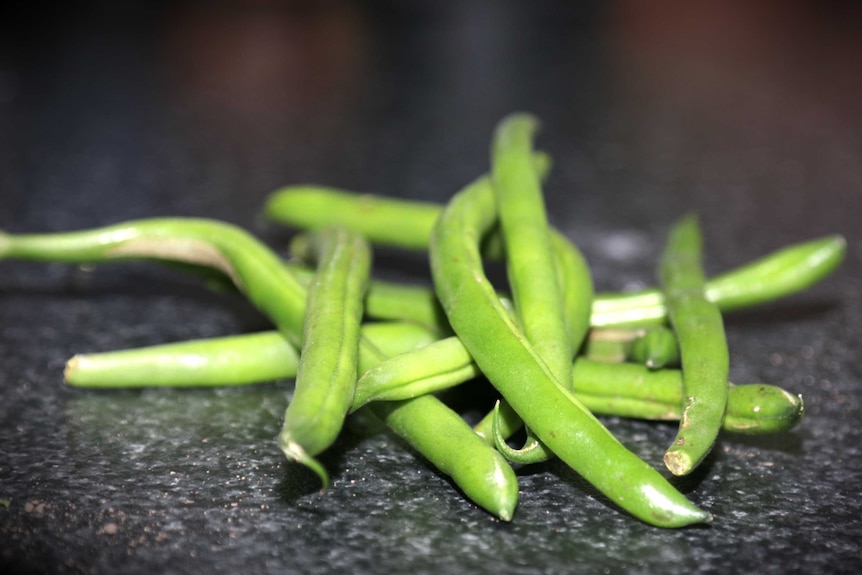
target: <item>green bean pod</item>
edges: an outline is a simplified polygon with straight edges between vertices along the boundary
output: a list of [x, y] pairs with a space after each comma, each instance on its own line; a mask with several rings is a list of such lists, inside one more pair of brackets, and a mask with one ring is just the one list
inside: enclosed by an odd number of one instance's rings
[[481, 375], [470, 355], [457, 337], [448, 337], [409, 352], [395, 355], [366, 371], [358, 380], [352, 411], [372, 401], [405, 399], [431, 393], [454, 386]]
[[[257, 333], [159, 345], [140, 348], [74, 356], [66, 366], [66, 381], [70, 386], [95, 389], [117, 389], [151, 387], [239, 386], [295, 377], [299, 352], [276, 331]], [[573, 366], [575, 396], [594, 414], [653, 420], [677, 420], [681, 417], [682, 393], [681, 373], [674, 369], [651, 370], [642, 365], [627, 363], [610, 364], [578, 357]], [[471, 380], [479, 371], [458, 338], [447, 338], [447, 346], [431, 346], [436, 352], [425, 357], [424, 372], [418, 377], [407, 368], [400, 368], [408, 375], [403, 379], [381, 377], [378, 381], [360, 378], [351, 412], [371, 402], [384, 400], [399, 401], [444, 390]], [[804, 414], [802, 398], [777, 387], [761, 383], [730, 386], [723, 427], [725, 431], [750, 434], [762, 434], [786, 431], [798, 424]], [[386, 354], [395, 356], [434, 342], [434, 335], [410, 323], [380, 322], [362, 325], [363, 335]], [[376, 390], [362, 388], [366, 385], [375, 386]]]
[[495, 222], [494, 196], [486, 177], [470, 185], [452, 199], [435, 225], [430, 248], [432, 274], [437, 292], [452, 326], [482, 371], [539, 439], [561, 459], [619, 506], [647, 523], [665, 527], [677, 527], [711, 520], [711, 515], [693, 505], [653, 468], [629, 451], [585, 408], [555, 378], [525, 340], [500, 303], [482, 268], [479, 240]]
[[[65, 382], [72, 387], [96, 389], [111, 389], [157, 387], [193, 387], [240, 386], [295, 377], [299, 361], [299, 351], [277, 331], [251, 333], [155, 345], [141, 348], [75, 355], [67, 363], [64, 373]], [[436, 340], [436, 334], [412, 322], [369, 322], [362, 325], [362, 335], [387, 357], [427, 345]]]
[[317, 472], [325, 489], [330, 481], [325, 469], [314, 457], [333, 444], [352, 403], [358, 377], [360, 326], [363, 315], [363, 302], [370, 274], [371, 260], [370, 248], [362, 236], [342, 228], [327, 228], [316, 234], [313, 248], [318, 260], [317, 272], [308, 292], [301, 351], [293, 396], [286, 410], [282, 429], [278, 438], [280, 448], [288, 459], [300, 462]]
[[[680, 420], [682, 416], [683, 394], [682, 373], [676, 369], [655, 370], [634, 363], [610, 364], [579, 358], [574, 363], [574, 383], [577, 396], [594, 414], [656, 420]], [[725, 431], [749, 434], [763, 434], [787, 431], [799, 423], [804, 413], [802, 396], [795, 396], [778, 387], [764, 384], [730, 385], [727, 406], [721, 427]]]
[[[531, 156], [533, 135], [539, 123], [534, 117], [524, 114], [513, 114], [504, 118], [497, 126], [492, 143], [491, 176], [499, 221], [499, 228], [505, 249], [506, 267], [518, 325], [536, 352], [547, 365], [560, 384], [567, 387], [571, 381], [571, 367], [574, 351], [565, 322], [563, 297], [551, 247], [551, 239], [539, 177], [535, 170]], [[508, 458], [519, 457], [529, 450], [528, 460], [545, 460], [553, 455], [534, 438], [528, 436], [528, 445], [518, 451], [509, 449], [505, 442], [498, 442], [502, 436], [499, 423], [494, 426], [497, 446]], [[500, 410], [497, 406], [492, 417], [499, 419]], [[584, 294], [586, 302], [591, 294]]]
[[407, 401], [387, 401], [374, 403], [369, 406], [389, 427], [402, 436], [440, 470], [450, 476], [469, 498], [504, 521], [511, 520], [518, 498], [518, 486], [515, 474], [508, 462], [497, 452], [483, 442], [459, 415], [431, 396], [426, 395]]
[[[724, 312], [753, 307], [793, 295], [815, 284], [833, 272], [844, 259], [846, 252], [846, 241], [841, 235], [830, 235], [784, 247], [745, 265], [719, 275], [707, 281], [705, 287], [706, 298]], [[593, 303], [591, 324], [597, 327], [661, 323], [667, 319], [667, 310], [664, 296], [659, 290], [650, 289], [628, 294], [606, 294], [597, 296]]]
[[652, 369], [659, 369], [669, 366], [678, 365], [680, 358], [678, 345], [673, 331], [667, 327], [662, 325], [646, 327], [643, 333], [633, 340], [630, 353], [631, 359], [636, 362], [641, 363]]
[[721, 428], [727, 402], [728, 386], [729, 356], [721, 313], [715, 304], [707, 300], [704, 291], [705, 282], [701, 266], [701, 234], [697, 219], [691, 214], [676, 222], [670, 232], [660, 268], [661, 281], [664, 286], [669, 317], [679, 345], [683, 378], [684, 400], [682, 417], [676, 437], [664, 456], [665, 464], [674, 475], [690, 474], [710, 451]]
[[500, 229], [506, 252], [506, 267], [516, 315], [521, 329], [536, 352], [545, 362], [558, 381], [567, 387], [571, 380], [572, 358], [574, 353], [565, 324], [563, 298], [557, 275], [539, 176], [535, 171], [531, 157], [533, 135], [539, 123], [534, 117], [523, 114], [514, 114], [504, 118], [496, 128], [492, 148], [492, 178]]
[[150, 259], [187, 264], [216, 269], [229, 277], [257, 308], [264, 312], [293, 344], [299, 345], [305, 306], [305, 289], [282, 265], [280, 260], [271, 250], [241, 228], [219, 221], [187, 218], [153, 218], [82, 231], [45, 234], [5, 235], [0, 257], [25, 260], [76, 263], [100, 263], [113, 260]]
[[[0, 234], [0, 258], [14, 258], [26, 260], [74, 263], [100, 263], [113, 260], [152, 259], [217, 269], [228, 276], [247, 297], [271, 318], [289, 342], [298, 347], [300, 342], [306, 301], [306, 290], [275, 255], [246, 232], [232, 225], [214, 221], [182, 218], [159, 219], [133, 221], [98, 229], [66, 233], [19, 235]], [[432, 432], [434, 425], [460, 425], [464, 423], [454, 412], [439, 410], [414, 411], [411, 421], [400, 421], [396, 431], [423, 453], [428, 452], [430, 462], [440, 458], [439, 447], [429, 447], [434, 440]], [[513, 472], [509, 476], [500, 470], [501, 455], [487, 446], [483, 452], [474, 452], [474, 457], [481, 457], [485, 472], [494, 479], [490, 483], [508, 482], [513, 485], [494, 494], [485, 494], [476, 502], [481, 505], [490, 498], [495, 502], [485, 509], [493, 513], [508, 509], [503, 515], [510, 518], [516, 504], [517, 480]], [[474, 463], [469, 473], [449, 467], [447, 472], [469, 497], [482, 486], [461, 484], [473, 481], [478, 463]], [[372, 366], [383, 359], [381, 353], [363, 339], [360, 343], [360, 368]], [[423, 398], [423, 405], [439, 401], [435, 397]], [[458, 445], [446, 447], [457, 454]], [[77, 372], [83, 371], [80, 363]]]
[[[274, 192], [267, 204], [264, 214], [273, 221], [301, 227], [317, 227], [337, 223], [359, 231], [374, 243], [410, 249], [427, 250], [434, 221], [442, 208], [439, 204], [421, 203], [414, 212], [414, 202], [334, 190], [312, 186], [295, 186]], [[708, 299], [719, 306], [722, 312], [752, 307], [792, 295], [816, 284], [835, 270], [846, 255], [846, 241], [841, 235], [831, 235], [784, 247], [743, 266], [719, 275], [707, 282], [705, 292]], [[598, 294], [593, 302], [590, 324], [595, 327], [647, 325], [666, 322], [667, 314], [663, 293], [656, 288], [630, 293]], [[394, 227], [406, 225], [409, 229], [404, 237], [389, 233]], [[340, 205], [337, 210], [319, 209], [330, 202]], [[313, 220], [313, 225], [307, 224], [306, 219]]]

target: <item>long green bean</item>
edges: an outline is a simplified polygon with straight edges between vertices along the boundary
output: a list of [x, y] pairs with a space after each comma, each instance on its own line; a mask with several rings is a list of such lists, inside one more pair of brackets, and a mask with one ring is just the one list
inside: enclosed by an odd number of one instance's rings
[[669, 470], [676, 475], [689, 474], [710, 451], [721, 427], [727, 403], [729, 356], [721, 313], [716, 305], [708, 301], [704, 293], [705, 281], [701, 267], [701, 232], [696, 216], [689, 215], [675, 223], [669, 234], [660, 269], [671, 324], [677, 337], [681, 359], [685, 400], [678, 433], [665, 454], [664, 461]]
[[[219, 337], [154, 345], [141, 348], [74, 355], [67, 363], [63, 377], [69, 386], [96, 389], [108, 389], [154, 387], [192, 387], [239, 386], [295, 377], [299, 361], [299, 351], [278, 332], [268, 331], [256, 333]], [[412, 322], [370, 322], [362, 325], [362, 335], [387, 357], [430, 344], [436, 340], [436, 334]]]
[[[273, 221], [304, 228], [304, 218], [315, 218], [314, 227], [337, 223], [358, 230], [374, 243], [412, 249], [427, 249], [433, 223], [443, 206], [425, 203], [414, 213], [413, 202], [377, 196], [363, 195], [313, 186], [284, 187], [271, 195], [266, 204], [265, 215]], [[752, 307], [790, 296], [814, 285], [834, 271], [844, 258], [846, 251], [846, 241], [841, 235], [830, 235], [781, 248], [741, 267], [729, 271], [707, 281], [705, 289], [707, 299], [719, 305], [722, 312]], [[593, 302], [590, 323], [595, 327], [654, 324], [666, 321], [667, 311], [662, 293], [655, 288], [636, 292], [619, 294], [598, 294]], [[411, 221], [409, 240], [387, 233], [395, 225], [402, 226]], [[330, 203], [340, 206], [332, 210], [319, 210], [314, 207]], [[361, 201], [363, 210], [356, 209]], [[436, 207], [437, 215], [431, 213]]]
[[293, 396], [285, 412], [283, 426], [278, 438], [279, 446], [287, 458], [306, 465], [317, 473], [325, 488], [329, 483], [329, 476], [325, 469], [314, 457], [332, 445], [341, 430], [342, 423], [352, 403], [358, 377], [360, 326], [363, 315], [363, 302], [370, 273], [371, 261], [370, 249], [363, 237], [356, 233], [342, 228], [326, 228], [315, 235], [313, 251], [319, 262], [315, 279], [309, 287], [299, 363]]
[[[100, 263], [113, 260], [150, 259], [214, 268], [227, 275], [251, 301], [269, 315], [284, 336], [296, 346], [300, 344], [305, 308], [306, 291], [270, 249], [236, 226], [210, 220], [171, 218], [132, 221], [107, 227], [67, 233], [17, 235], [3, 234], [0, 238], [0, 257], [37, 261], [51, 261], [71, 263]], [[426, 417], [420, 409], [411, 421], [399, 421], [395, 432], [401, 435], [436, 465], [435, 458], [440, 459], [439, 448], [432, 445], [435, 439], [429, 432], [433, 425], [450, 426], [465, 426], [458, 415], [448, 410], [435, 410]], [[509, 518], [517, 502], [509, 487], [473, 500], [484, 506], [489, 499], [495, 502], [486, 510]], [[447, 466], [445, 470], [471, 499], [486, 483], [475, 485], [477, 462], [470, 469]], [[496, 451], [486, 446], [482, 459], [482, 467], [497, 484], [504, 481], [517, 483], [517, 477], [501, 475], [499, 461], [503, 460]], [[385, 358], [363, 338], [360, 342], [360, 369], [364, 371]], [[435, 397], [422, 398], [424, 403], [439, 402]], [[386, 422], [386, 413], [380, 412], [381, 417]], [[373, 412], [382, 408], [369, 406]], [[448, 446], [457, 452], [458, 446]]]
[[[111, 389], [151, 387], [239, 386], [295, 377], [299, 353], [276, 331], [250, 334], [215, 338], [75, 356], [66, 365], [66, 382], [73, 387]], [[406, 378], [360, 378], [351, 411], [376, 401], [399, 401], [451, 388], [477, 376], [480, 372], [457, 337], [435, 342], [433, 333], [409, 323], [382, 322], [363, 325], [363, 335], [389, 356], [405, 353], [416, 347], [427, 346], [422, 377], [417, 380], [414, 371], [401, 367]], [[607, 364], [580, 357], [573, 364], [573, 386], [576, 397], [594, 414], [656, 420], [679, 420], [683, 401], [681, 372], [675, 369], [654, 370], [632, 363]], [[723, 426], [724, 431], [752, 434], [771, 433], [790, 430], [802, 419], [803, 400], [778, 387], [764, 384], [731, 385]], [[436, 376], [429, 371], [429, 366], [436, 366]]]
[[711, 515], [695, 506], [676, 490], [653, 468], [622, 446], [592, 414], [558, 383], [518, 330], [503, 307], [483, 271], [478, 241], [495, 222], [494, 197], [487, 179], [481, 179], [456, 194], [437, 221], [430, 246], [431, 267], [436, 289], [452, 326], [482, 371], [540, 440], [560, 458], [618, 505], [642, 520], [656, 526], [677, 527], [711, 520]]

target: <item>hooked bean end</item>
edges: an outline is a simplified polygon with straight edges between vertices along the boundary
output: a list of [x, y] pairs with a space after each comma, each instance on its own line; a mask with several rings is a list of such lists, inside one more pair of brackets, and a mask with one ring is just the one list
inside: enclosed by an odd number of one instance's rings
[[304, 448], [292, 439], [289, 434], [282, 433], [279, 437], [279, 446], [282, 451], [289, 461], [294, 461], [307, 467], [316, 473], [320, 479], [322, 484], [321, 490], [324, 491], [329, 487], [330, 482], [329, 475], [321, 463], [307, 453]]

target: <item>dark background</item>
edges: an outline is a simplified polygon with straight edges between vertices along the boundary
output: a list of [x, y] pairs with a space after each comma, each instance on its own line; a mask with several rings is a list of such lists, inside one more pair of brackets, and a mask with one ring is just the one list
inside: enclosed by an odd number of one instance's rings
[[[466, 502], [447, 480], [373, 423], [355, 417], [324, 461], [334, 473], [334, 488], [321, 496], [311, 475], [284, 462], [274, 440], [291, 387], [290, 381], [230, 390], [86, 392], [63, 387], [62, 365], [73, 354], [267, 329], [267, 322], [238, 297], [210, 292], [194, 279], [144, 263], [84, 270], [62, 265], [0, 262], [0, 566], [23, 572], [126, 573], [663, 573], [667, 572], [852, 573], [862, 568], [860, 337], [862, 318], [862, 13], [855, 2], [585, 3], [555, 2], [329, 2], [85, 2], [28, 4], [26, 14], [6, 10], [0, 29], [0, 228], [17, 232], [62, 231], [151, 216], [205, 216], [240, 223], [279, 250], [289, 233], [262, 224], [258, 211], [267, 193], [284, 184], [312, 182], [401, 197], [443, 201], [486, 168], [494, 123], [512, 110], [532, 111], [544, 121], [538, 144], [556, 160], [546, 188], [550, 219], [583, 249], [602, 291], [654, 285], [655, 267], [670, 222], [691, 209], [703, 217], [707, 270], [720, 272], [792, 242], [838, 232], [848, 239], [848, 257], [836, 274], [803, 295], [726, 317], [734, 382], [772, 382], [806, 398], [806, 419], [792, 432], [766, 437], [724, 436], [701, 470], [681, 486], [692, 500], [715, 513], [713, 526], [671, 531], [649, 527], [609, 506], [556, 462], [521, 470], [522, 499], [513, 522], [504, 525]], [[674, 434], [674, 425], [606, 420], [624, 443], [655, 464]], [[377, 272], [428, 281], [423, 259], [383, 254]]]

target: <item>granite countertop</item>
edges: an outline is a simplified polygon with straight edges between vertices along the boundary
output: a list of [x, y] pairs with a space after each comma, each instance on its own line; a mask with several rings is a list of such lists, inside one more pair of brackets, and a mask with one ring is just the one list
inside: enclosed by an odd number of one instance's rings
[[[371, 418], [355, 416], [323, 460], [334, 476], [331, 490], [319, 494], [313, 474], [285, 462], [274, 441], [293, 381], [224, 389], [88, 391], [64, 387], [62, 371], [73, 354], [270, 329], [267, 320], [236, 294], [209, 291], [198, 279], [151, 263], [125, 263], [94, 268], [1, 261], [0, 269], [0, 563], [8, 573], [651, 573], [664, 572], [857, 573], [862, 567], [862, 419], [859, 340], [862, 335], [862, 106], [860, 12], [851, 8], [789, 6], [778, 19], [746, 5], [640, 9], [634, 1], [573, 9], [560, 2], [508, 3], [358, 2], [228, 3], [207, 10], [194, 3], [80, 3], [45, 14], [35, 9], [3, 20], [0, 46], [0, 228], [12, 232], [62, 231], [165, 215], [209, 217], [237, 223], [282, 252], [291, 232], [263, 223], [258, 212], [266, 195], [283, 184], [312, 182], [398, 197], [442, 202], [488, 167], [488, 147], [495, 122], [513, 110], [531, 111], [543, 120], [537, 144], [555, 159], [545, 190], [550, 220], [585, 253], [601, 292], [654, 286], [656, 265], [670, 224], [687, 210], [701, 214], [708, 273], [727, 270], [790, 243], [836, 232], [846, 236], [849, 254], [835, 274], [803, 294], [725, 317], [733, 382], [771, 382], [805, 398], [806, 418], [791, 432], [759, 437], [725, 433], [701, 469], [677, 485], [716, 517], [712, 525], [671, 531], [650, 527], [618, 511], [558, 461], [518, 469], [522, 494], [513, 522], [502, 523], [466, 501], [450, 482]], [[603, 418], [623, 443], [656, 466], [675, 432], [674, 424]], [[379, 251], [374, 273], [414, 283], [430, 281], [424, 255]], [[489, 392], [478, 382], [463, 409], [483, 410]]]

